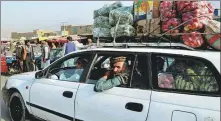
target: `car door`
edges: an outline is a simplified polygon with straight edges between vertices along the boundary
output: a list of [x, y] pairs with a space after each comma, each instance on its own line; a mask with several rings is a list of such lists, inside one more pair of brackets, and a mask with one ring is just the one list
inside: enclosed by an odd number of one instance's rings
[[[88, 67], [86, 66], [90, 65], [91, 61], [92, 54], [88, 53], [78, 53], [80, 54], [75, 53], [77, 54], [72, 54], [60, 59], [54, 63], [44, 70], [45, 74], [42, 78], [35, 79], [35, 80], [31, 87], [30, 92], [30, 102], [27, 102], [28, 105], [30, 105], [32, 113], [36, 116], [43, 119], [53, 121], [70, 121], [74, 120], [74, 116], [75, 114], [74, 109], [75, 97], [80, 83], [79, 83], [84, 74]], [[80, 58], [85, 58], [89, 60], [87, 63], [84, 64], [87, 65], [81, 68], [81, 69], [76, 68], [76, 61]], [[80, 73], [79, 74], [79, 69], [82, 72]]]
[[[135, 77], [135, 75], [132, 71], [135, 66], [134, 64], [137, 63], [137, 55], [133, 55], [133, 54], [129, 56], [129, 53], [122, 53], [116, 52], [112, 53], [108, 52], [98, 53], [97, 58], [95, 58], [94, 63], [91, 68], [92, 68], [88, 76], [87, 82], [80, 84], [76, 98], [75, 106], [76, 114], [76, 119], [84, 121], [145, 121], [147, 117], [148, 113], [151, 94], [151, 91], [148, 86], [148, 82], [147, 75], [146, 71], [142, 73], [141, 78]], [[106, 91], [102, 92], [95, 92], [94, 87], [96, 82], [90, 80], [94, 80], [93, 74], [97, 73], [105, 73], [105, 69], [101, 69], [101, 71], [96, 71], [93, 69], [100, 69], [96, 65], [97, 60], [103, 60], [104, 63], [99, 66], [102, 67], [107, 67], [107, 71], [109, 66], [103, 66], [110, 63], [107, 62], [112, 55], [119, 56], [127, 56], [127, 58], [132, 57], [128, 61], [129, 65], [128, 65], [131, 70], [131, 77], [129, 85], [121, 87], [115, 87]], [[147, 59], [146, 55], [142, 55], [143, 64], [141, 61], [138, 67], [143, 67], [148, 70], [147, 63]], [[144, 83], [135, 87], [135, 83], [131, 83], [134, 81], [139, 81]], [[99, 59], [103, 57], [106, 57], [106, 59]], [[145, 88], [140, 88], [145, 86]]]
[[154, 90], [152, 93], [149, 115], [147, 121], [220, 121], [220, 75], [216, 68], [214, 67], [212, 63], [204, 59], [200, 58], [184, 56], [173, 55], [169, 54], [153, 54], [152, 59], [153, 71], [153, 84]]

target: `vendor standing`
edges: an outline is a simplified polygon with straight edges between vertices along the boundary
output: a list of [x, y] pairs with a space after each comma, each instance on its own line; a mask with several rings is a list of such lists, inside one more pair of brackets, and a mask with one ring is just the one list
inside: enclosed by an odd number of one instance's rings
[[30, 71], [34, 71], [34, 64], [33, 64], [35, 59], [34, 58], [34, 54], [33, 49], [31, 45], [29, 40], [27, 40], [25, 41], [24, 54], [24, 60], [23, 64], [25, 65], [25, 71], [29, 72]]
[[49, 66], [50, 64], [50, 54], [49, 56], [50, 52], [50, 49], [46, 40], [44, 40], [40, 43], [42, 44], [42, 49], [41, 47], [42, 52], [41, 65], [41, 69], [43, 69]]

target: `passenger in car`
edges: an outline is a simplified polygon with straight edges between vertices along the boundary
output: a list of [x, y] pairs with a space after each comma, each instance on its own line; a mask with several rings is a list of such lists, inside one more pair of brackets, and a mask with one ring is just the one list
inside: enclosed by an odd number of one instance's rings
[[65, 72], [61, 74], [60, 79], [61, 80], [66, 80], [71, 81], [78, 82], [82, 73], [84, 69], [88, 63], [88, 59], [79, 57], [76, 61], [75, 63], [76, 67], [77, 68], [69, 70], [63, 71]]
[[98, 81], [95, 85], [94, 90], [94, 91], [99, 92], [101, 92], [112, 88], [118, 86], [122, 85], [126, 85], [128, 84], [130, 71], [128, 68], [128, 64], [126, 60], [126, 57], [125, 57], [119, 56], [121, 57], [117, 57], [111, 58], [110, 63], [111, 61], [111, 66], [112, 70], [111, 71], [107, 71], [105, 75], [100, 79]]

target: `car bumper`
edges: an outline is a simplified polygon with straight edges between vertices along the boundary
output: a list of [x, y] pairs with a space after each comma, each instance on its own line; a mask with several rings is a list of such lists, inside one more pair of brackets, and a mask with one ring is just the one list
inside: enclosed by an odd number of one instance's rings
[[8, 106], [9, 98], [10, 97], [9, 92], [6, 88], [5, 85], [2, 89], [2, 96], [4, 101], [7, 106]]

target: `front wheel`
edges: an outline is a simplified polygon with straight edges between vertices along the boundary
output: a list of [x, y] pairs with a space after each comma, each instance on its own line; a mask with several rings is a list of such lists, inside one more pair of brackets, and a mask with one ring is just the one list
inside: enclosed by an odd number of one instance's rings
[[17, 92], [15, 92], [15, 94], [14, 92], [10, 98], [9, 105], [9, 111], [10, 117], [12, 121], [25, 121], [27, 113], [26, 115], [26, 109], [25, 104], [21, 95]]

